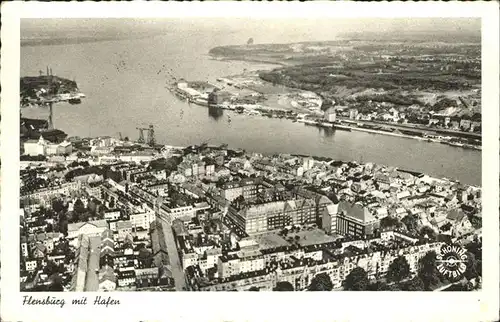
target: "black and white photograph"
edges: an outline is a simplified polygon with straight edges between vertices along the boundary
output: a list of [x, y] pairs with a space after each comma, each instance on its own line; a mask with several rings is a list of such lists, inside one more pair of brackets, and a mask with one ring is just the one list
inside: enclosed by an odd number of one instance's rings
[[[484, 168], [486, 118], [484, 95], [484, 25], [481, 17], [368, 17], [257, 17], [247, 16], [132, 17], [20, 17], [19, 22], [19, 141], [15, 137], [18, 165], [18, 207], [8, 212], [19, 238], [8, 242], [16, 250], [11, 259], [18, 258], [18, 284], [22, 306], [59, 305], [57, 293], [102, 292], [88, 298], [93, 305], [113, 306], [113, 295], [125, 292], [333, 292], [408, 292], [481, 293], [484, 287], [483, 234], [484, 170], [498, 185], [498, 169]], [[8, 243], [2, 239], [2, 254]]]

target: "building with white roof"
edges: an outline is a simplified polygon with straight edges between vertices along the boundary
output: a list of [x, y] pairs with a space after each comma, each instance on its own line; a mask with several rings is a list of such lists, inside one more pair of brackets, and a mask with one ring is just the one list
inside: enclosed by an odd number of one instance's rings
[[64, 141], [60, 143], [52, 143], [46, 140], [41, 136], [40, 136], [39, 140], [29, 140], [24, 143], [24, 154], [32, 156], [45, 155], [43, 156], [50, 155], [64, 155], [72, 153], [72, 145], [69, 141]]

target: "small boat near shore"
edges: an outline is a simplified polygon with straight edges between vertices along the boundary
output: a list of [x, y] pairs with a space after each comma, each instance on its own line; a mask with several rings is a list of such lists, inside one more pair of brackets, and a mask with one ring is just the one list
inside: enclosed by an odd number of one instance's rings
[[79, 98], [72, 98], [68, 100], [69, 103], [73, 105], [78, 104], [82, 103], [81, 102], [81, 99]]
[[352, 131], [351, 127], [342, 125], [334, 124], [333, 128], [336, 129], [350, 132]]
[[479, 146], [468, 144], [464, 144], [462, 147], [462, 148], [467, 149], [481, 150], [481, 146]]
[[207, 100], [198, 98], [196, 99], [189, 100], [193, 103], [201, 106], [207, 106], [209, 105]]
[[317, 124], [319, 125], [317, 126], [328, 128], [333, 128], [333, 124], [331, 123], [322, 122]]
[[303, 119], [303, 123], [307, 125], [315, 126], [319, 123], [318, 122], [313, 120], [309, 120], [305, 119], [304, 121]]

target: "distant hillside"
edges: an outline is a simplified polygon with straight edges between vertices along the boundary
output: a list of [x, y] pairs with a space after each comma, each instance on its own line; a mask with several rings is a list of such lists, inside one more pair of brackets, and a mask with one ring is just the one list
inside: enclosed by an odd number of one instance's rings
[[120, 40], [120, 38], [114, 37], [106, 37], [98, 38], [90, 36], [88, 37], [81, 37], [69, 38], [65, 37], [61, 38], [41, 38], [21, 39], [21, 47], [38, 46], [47, 46], [58, 45], [75, 44], [86, 43], [106, 41]]
[[441, 31], [437, 30], [431, 31], [419, 31], [401, 30], [397, 32], [389, 31], [391, 32], [369, 31], [344, 33], [338, 36], [339, 38], [346, 39], [353, 41], [381, 41], [388, 42], [392, 41], [399, 42], [433, 42], [456, 43], [481, 43], [481, 31]]

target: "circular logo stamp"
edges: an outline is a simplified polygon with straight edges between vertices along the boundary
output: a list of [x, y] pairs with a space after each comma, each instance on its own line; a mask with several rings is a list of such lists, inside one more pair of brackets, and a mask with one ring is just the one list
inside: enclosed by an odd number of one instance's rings
[[466, 270], [466, 265], [467, 259], [466, 250], [458, 246], [452, 245], [443, 245], [440, 250], [436, 257], [437, 268], [439, 272], [447, 278], [452, 281], [456, 281], [461, 279]]

